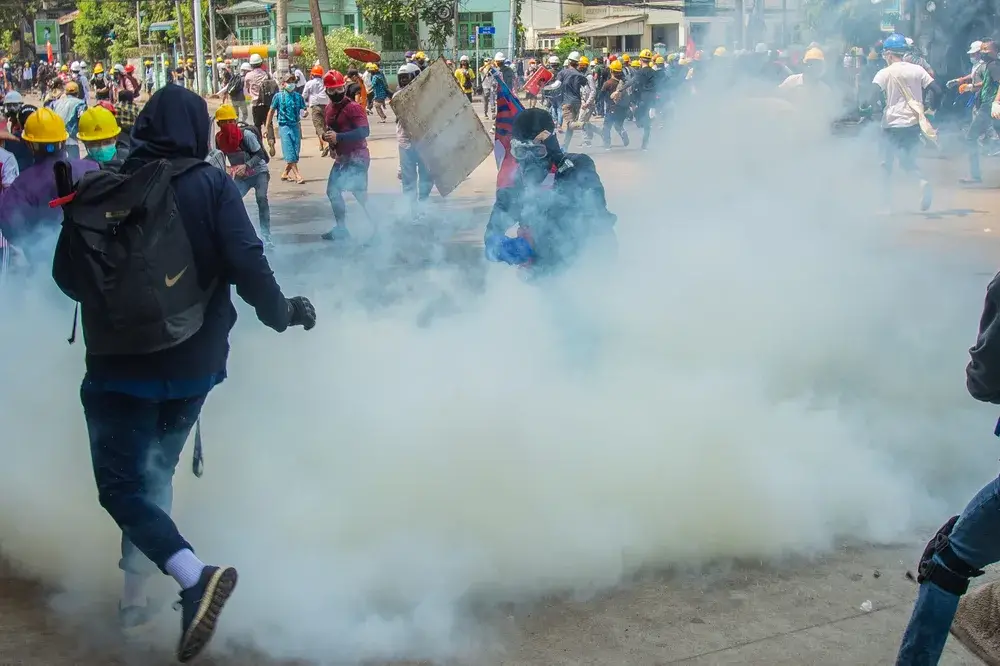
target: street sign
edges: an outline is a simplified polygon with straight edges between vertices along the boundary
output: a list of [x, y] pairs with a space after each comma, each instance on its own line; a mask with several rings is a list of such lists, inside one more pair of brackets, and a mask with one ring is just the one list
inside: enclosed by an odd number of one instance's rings
[[470, 44], [474, 44], [476, 40], [476, 36], [474, 35], [469, 35], [469, 42]]
[[483, 35], [495, 35], [495, 26], [478, 26], [478, 34]]

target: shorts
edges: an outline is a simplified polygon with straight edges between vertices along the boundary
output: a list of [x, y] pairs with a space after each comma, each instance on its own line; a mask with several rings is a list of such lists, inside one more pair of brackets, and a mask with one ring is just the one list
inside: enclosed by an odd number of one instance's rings
[[324, 105], [309, 106], [309, 116], [317, 136], [321, 138], [326, 129], [325, 128], [325, 116], [326, 106]]
[[332, 188], [342, 191], [355, 192], [366, 192], [368, 188], [368, 181], [369, 161], [359, 159], [338, 159], [333, 166], [328, 181], [328, 190]]
[[563, 117], [563, 129], [569, 129], [569, 125], [577, 120], [577, 117], [580, 111], [580, 103], [574, 103], [572, 104], [563, 104], [561, 108]]

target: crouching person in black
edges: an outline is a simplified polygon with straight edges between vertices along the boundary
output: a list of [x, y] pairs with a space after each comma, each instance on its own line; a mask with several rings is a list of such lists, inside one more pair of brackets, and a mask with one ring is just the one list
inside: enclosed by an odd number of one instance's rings
[[[223, 606], [237, 583], [236, 568], [204, 564], [171, 519], [172, 479], [181, 451], [210, 391], [226, 378], [229, 333], [236, 321], [230, 285], [255, 309], [260, 322], [281, 333], [292, 325], [312, 329], [316, 311], [304, 297], [286, 299], [274, 277], [234, 182], [222, 171], [206, 164], [211, 123], [205, 100], [180, 86], [166, 86], [153, 95], [137, 118], [132, 135], [132, 151], [119, 173], [102, 169], [80, 179], [71, 195], [66, 172], [59, 187], [65, 215], [54, 259], [52, 275], [63, 292], [79, 304], [86, 349], [86, 369], [81, 394], [99, 500], [122, 531], [120, 568], [124, 571], [124, 587], [118, 616], [124, 630], [148, 623], [156, 604], [147, 602], [144, 583], [157, 570], [175, 579], [180, 586], [181, 636], [176, 650], [179, 661], [188, 662], [200, 653], [212, 637]], [[197, 435], [194, 460], [201, 461]]]
[[[610, 260], [616, 252], [617, 244], [614, 227], [617, 217], [607, 210], [604, 188], [592, 159], [588, 155], [563, 153], [559, 146], [552, 117], [546, 110], [536, 108], [521, 111], [514, 120], [510, 147], [517, 166], [509, 186], [499, 188], [485, 235], [486, 259], [527, 268], [533, 277], [549, 274], [569, 265], [586, 251]], [[506, 237], [507, 230], [517, 224], [517, 238]]]

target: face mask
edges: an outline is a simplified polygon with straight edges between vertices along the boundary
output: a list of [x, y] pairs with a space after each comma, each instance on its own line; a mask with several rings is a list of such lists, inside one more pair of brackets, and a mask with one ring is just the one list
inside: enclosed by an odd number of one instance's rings
[[979, 59], [975, 57], [971, 57], [970, 59], [970, 63], [974, 66], [978, 64], [979, 60]]
[[334, 92], [328, 91], [327, 94], [331, 101], [335, 103], [339, 103], [344, 99], [346, 94], [344, 91], [340, 91]]
[[286, 84], [284, 88], [286, 92], [290, 92], [294, 91], [296, 85], [292, 84]]
[[100, 163], [105, 163], [113, 159], [116, 154], [116, 146], [112, 144], [93, 147], [88, 147], [87, 150], [90, 157]]

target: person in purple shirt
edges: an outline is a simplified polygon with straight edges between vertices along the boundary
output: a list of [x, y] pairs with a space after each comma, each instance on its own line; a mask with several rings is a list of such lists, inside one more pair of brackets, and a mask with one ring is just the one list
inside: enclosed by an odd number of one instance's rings
[[34, 112], [26, 119], [21, 139], [33, 152], [34, 164], [20, 173], [11, 185], [0, 191], [0, 232], [8, 241], [22, 250], [31, 269], [50, 264], [52, 248], [62, 221], [62, 208], [51, 208], [49, 203], [58, 197], [53, 166], [57, 161], [64, 160], [70, 164], [74, 182], [90, 171], [98, 169], [98, 165], [90, 160], [69, 158], [64, 150], [68, 134], [63, 120], [51, 109], [43, 108]]

